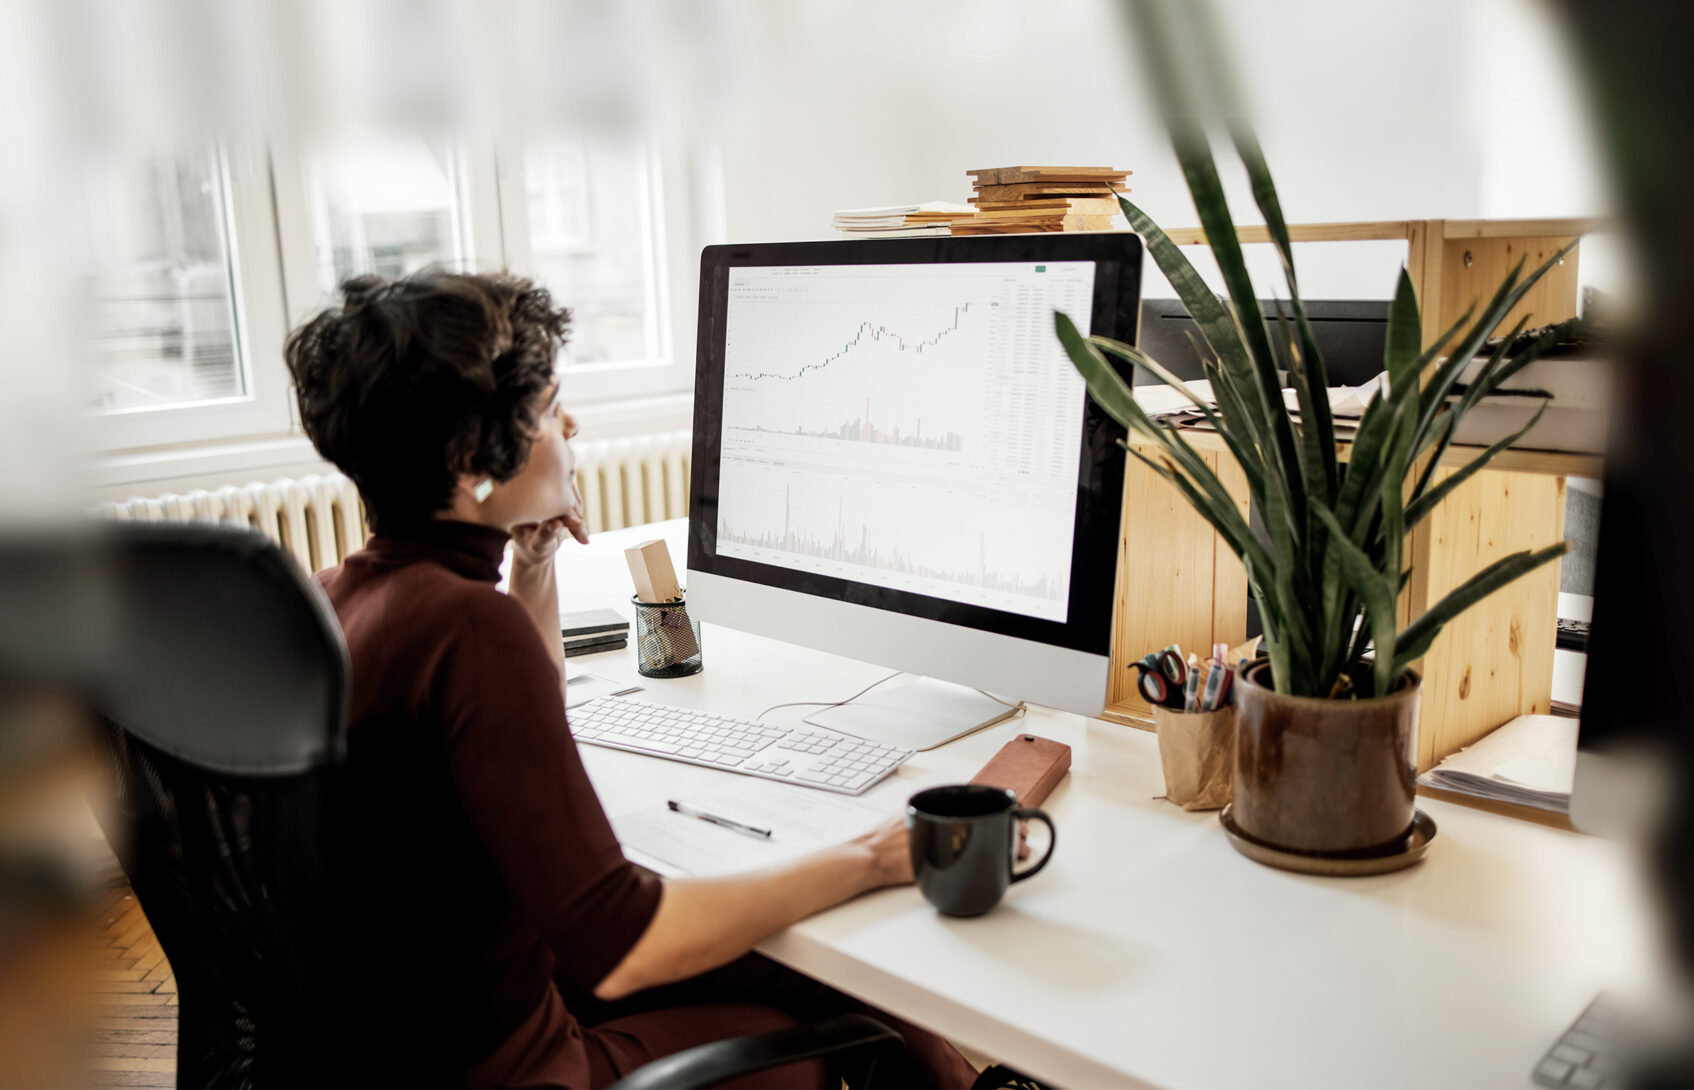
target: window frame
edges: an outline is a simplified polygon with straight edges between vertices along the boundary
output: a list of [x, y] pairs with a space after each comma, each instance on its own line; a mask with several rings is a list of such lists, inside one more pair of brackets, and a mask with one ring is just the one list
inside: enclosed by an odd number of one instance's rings
[[[707, 189], [716, 194], [714, 157], [690, 154], [687, 149], [650, 135], [642, 141], [647, 168], [645, 260], [653, 293], [651, 302], [657, 311], [657, 352], [643, 359], [574, 364], [561, 373], [573, 405], [589, 405], [691, 394], [694, 386], [694, 344], [696, 336], [698, 255], [702, 246], [721, 237], [721, 211], [708, 219], [688, 198]], [[534, 276], [536, 271], [530, 239], [523, 142], [514, 139], [501, 142], [496, 154], [502, 235], [508, 268], [517, 275]], [[570, 306], [568, 295], [559, 295], [558, 302]]]
[[236, 356], [243, 378], [244, 394], [162, 407], [86, 412], [94, 453], [105, 453], [285, 433], [290, 427], [292, 391], [280, 353], [286, 333], [271, 164], [263, 149], [232, 147], [219, 141], [209, 152], [215, 156], [222, 191], [223, 230], [230, 268]]

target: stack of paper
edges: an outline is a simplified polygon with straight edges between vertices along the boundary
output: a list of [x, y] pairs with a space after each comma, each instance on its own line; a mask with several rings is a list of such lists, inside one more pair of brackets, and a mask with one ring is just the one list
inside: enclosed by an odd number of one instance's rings
[[920, 204], [839, 210], [832, 214], [832, 226], [848, 237], [907, 237], [933, 235], [947, 235], [954, 224], [974, 218], [976, 212], [970, 206], [945, 202], [928, 202]]
[[1020, 166], [971, 170], [966, 172], [974, 178], [975, 195], [970, 199], [978, 211], [977, 217], [955, 228], [953, 234], [983, 234], [1107, 230], [1123, 226], [1116, 194], [1127, 191], [1125, 183], [1129, 172], [1108, 167]]
[[1578, 719], [1546, 715], [1522, 715], [1510, 721], [1472, 745], [1448, 757], [1418, 780], [1421, 785], [1486, 799], [1567, 814], [1574, 777]]

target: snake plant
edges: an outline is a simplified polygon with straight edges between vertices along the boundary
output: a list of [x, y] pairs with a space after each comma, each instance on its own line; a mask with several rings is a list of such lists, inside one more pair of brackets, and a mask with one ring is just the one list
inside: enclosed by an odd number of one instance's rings
[[[1411, 663], [1425, 654], [1443, 626], [1479, 600], [1564, 553], [1564, 543], [1506, 556], [1479, 571], [1401, 629], [1396, 602], [1407, 581], [1405, 538], [1439, 503], [1529, 430], [1540, 417], [1474, 456], [1448, 476], [1436, 472], [1464, 414], [1559, 339], [1559, 326], [1509, 358], [1504, 350], [1525, 322], [1461, 384], [1461, 377], [1492, 331], [1568, 248], [1524, 277], [1522, 260], [1478, 313], [1475, 305], [1431, 345], [1422, 347], [1419, 302], [1403, 268], [1390, 309], [1384, 356], [1387, 385], [1367, 404], [1347, 452], [1338, 452], [1324, 363], [1301, 302], [1288, 230], [1266, 162], [1252, 133], [1238, 130], [1233, 139], [1281, 262], [1289, 298], [1276, 317], [1299, 413], [1286, 407], [1267, 321], [1248, 273], [1208, 140], [1197, 124], [1179, 119], [1172, 123], [1173, 142], [1209, 246], [1222, 272], [1229, 299], [1215, 297], [1180, 250], [1142, 210], [1120, 196], [1123, 211], [1198, 326], [1215, 407], [1132, 344], [1081, 334], [1069, 316], [1055, 312], [1056, 332], [1095, 400], [1125, 427], [1153, 441], [1153, 457], [1126, 443], [1127, 452], [1179, 489], [1242, 562], [1263, 623], [1274, 688], [1281, 694], [1324, 697], [1366, 696], [1390, 692]], [[1106, 356], [1142, 366], [1193, 400], [1243, 471], [1262, 529], [1249, 522], [1221, 481], [1175, 425], [1149, 416], [1136, 401], [1133, 387]]]

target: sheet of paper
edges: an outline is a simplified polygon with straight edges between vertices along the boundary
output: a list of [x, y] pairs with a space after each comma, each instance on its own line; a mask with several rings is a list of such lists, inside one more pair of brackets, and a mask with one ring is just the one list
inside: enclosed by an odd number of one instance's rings
[[1521, 715], [1466, 748], [1450, 756], [1419, 779], [1427, 786], [1457, 791], [1479, 797], [1562, 812], [1567, 811], [1574, 773], [1578, 720], [1547, 715]]
[[647, 857], [666, 865], [661, 869], [689, 875], [716, 875], [742, 872], [787, 861], [864, 833], [893, 816], [887, 809], [851, 797], [749, 777], [710, 791], [691, 794], [675, 800], [704, 811], [773, 830], [769, 840], [735, 832], [702, 820], [670, 811], [664, 802], [611, 819], [614, 832], [632, 857]]
[[[1195, 411], [1195, 403], [1174, 387], [1162, 384], [1134, 386], [1134, 400], [1151, 418], [1179, 413]], [[1208, 380], [1196, 380], [1183, 383], [1195, 396], [1207, 401], [1208, 405], [1212, 403], [1212, 390]]]
[[567, 659], [566, 708], [573, 708], [592, 700], [607, 696], [626, 687], [610, 678], [580, 670], [574, 673], [570, 673]]

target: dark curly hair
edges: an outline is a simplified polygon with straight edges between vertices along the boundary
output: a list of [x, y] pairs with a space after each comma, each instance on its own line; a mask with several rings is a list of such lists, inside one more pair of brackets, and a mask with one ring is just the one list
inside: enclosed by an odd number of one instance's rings
[[395, 281], [364, 275], [341, 284], [342, 305], [325, 310], [289, 334], [283, 353], [296, 388], [301, 420], [316, 449], [356, 484], [375, 530], [427, 519], [449, 505], [457, 474], [486, 474], [501, 482], [515, 475], [527, 461], [535, 431], [539, 397], [554, 379], [556, 357], [569, 331], [570, 313], [533, 282], [506, 274], [474, 275], [428, 269]]

